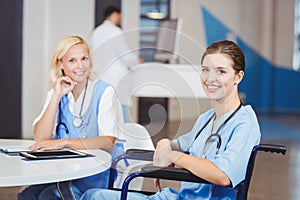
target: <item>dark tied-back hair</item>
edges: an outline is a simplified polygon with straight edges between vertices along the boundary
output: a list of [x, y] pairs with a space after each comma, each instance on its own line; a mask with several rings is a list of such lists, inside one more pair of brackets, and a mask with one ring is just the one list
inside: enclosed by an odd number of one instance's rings
[[201, 60], [201, 65], [206, 55], [213, 54], [218, 54], [218, 53], [227, 55], [232, 59], [233, 63], [233, 68], [237, 73], [240, 71], [245, 71], [245, 61], [244, 54], [240, 47], [235, 43], [233, 41], [227, 40], [222, 40], [215, 42], [208, 46], [206, 50], [203, 54]]
[[115, 12], [120, 13], [121, 13], [121, 9], [119, 7], [112, 5], [107, 6], [104, 10], [103, 15], [104, 13], [104, 18], [106, 19], [108, 17], [113, 13]]

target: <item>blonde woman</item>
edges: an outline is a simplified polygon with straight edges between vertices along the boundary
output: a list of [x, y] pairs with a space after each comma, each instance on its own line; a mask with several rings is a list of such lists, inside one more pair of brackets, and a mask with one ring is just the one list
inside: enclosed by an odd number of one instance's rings
[[[33, 150], [52, 150], [65, 148], [82, 149], [101, 149], [111, 153], [113, 158], [122, 153], [122, 146], [115, 144], [117, 136], [117, 110], [116, 103], [117, 99], [113, 87], [100, 80], [95, 80], [96, 74], [92, 72], [92, 65], [91, 61], [90, 50], [84, 39], [78, 36], [68, 36], [60, 41], [52, 61], [49, 78], [52, 89], [47, 93], [47, 98], [42, 111], [38, 117], [34, 120], [34, 138], [36, 143], [29, 148]], [[73, 199], [79, 199], [82, 193], [86, 190], [92, 187], [107, 188], [109, 172], [107, 171], [90, 177], [70, 181]], [[19, 199], [61, 199], [60, 192], [57, 187], [57, 183], [49, 184], [30, 186], [17, 195]]]

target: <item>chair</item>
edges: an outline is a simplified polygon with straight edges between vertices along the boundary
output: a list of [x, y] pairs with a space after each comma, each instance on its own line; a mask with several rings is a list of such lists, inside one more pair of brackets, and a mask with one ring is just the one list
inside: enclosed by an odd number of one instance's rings
[[[127, 152], [127, 151], [131, 152], [131, 157], [126, 153], [118, 157], [113, 161], [111, 166], [110, 173], [109, 188], [121, 188], [123, 181], [132, 170], [140, 167], [147, 164], [152, 163], [152, 155], [150, 159], [140, 159], [140, 157], [135, 157], [133, 154], [133, 148], [137, 148], [145, 154], [145, 152], [151, 152], [151, 156], [155, 148], [150, 135], [146, 128], [139, 124], [135, 123], [120, 123], [119, 126], [119, 134], [122, 138], [119, 142], [123, 143], [124, 151]], [[134, 184], [131, 184], [131, 188], [136, 190], [140, 190], [142, 186], [143, 178], [138, 179], [140, 180], [136, 180]], [[124, 160], [124, 163], [120, 163], [121, 160]], [[116, 175], [117, 175], [117, 179], [115, 180]], [[142, 154], [137, 154], [140, 155]]]
[[[199, 183], [212, 184], [207, 181], [200, 178], [194, 175], [190, 172], [184, 169], [171, 167], [146, 166], [139, 171], [133, 173], [128, 176], [123, 182], [121, 196], [121, 200], [126, 200], [127, 197], [128, 187], [131, 181], [137, 177], [152, 178], [156, 178], [169, 180], [182, 181], [195, 182]], [[280, 153], [284, 155], [286, 151], [286, 147], [282, 145], [268, 144], [261, 144], [255, 146], [252, 151], [248, 164], [245, 179], [234, 188], [238, 191], [237, 196], [237, 200], [246, 200], [247, 198], [250, 182], [254, 167], [255, 161], [256, 156], [258, 151], [261, 151], [274, 153]], [[129, 157], [131, 156], [136, 159], [143, 159], [143, 155], [142, 151], [138, 152], [137, 153], [135, 149], [132, 156], [131, 151], [127, 151]], [[146, 153], [147, 159], [150, 157], [148, 150]], [[140, 153], [140, 156], [136, 155]]]

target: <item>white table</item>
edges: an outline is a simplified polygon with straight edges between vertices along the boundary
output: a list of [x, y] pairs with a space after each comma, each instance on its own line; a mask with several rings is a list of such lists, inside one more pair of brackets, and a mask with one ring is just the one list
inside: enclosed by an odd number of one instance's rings
[[[61, 181], [80, 178], [96, 174], [106, 170], [111, 166], [111, 155], [105, 151], [99, 150], [87, 150], [86, 152], [95, 155], [95, 157], [76, 158], [64, 159], [40, 160], [29, 161], [20, 156], [12, 156], [0, 153], [0, 187], [20, 186], [25, 185], [48, 183]], [[31, 140], [0, 139], [0, 146], [30, 146], [34, 142]]]

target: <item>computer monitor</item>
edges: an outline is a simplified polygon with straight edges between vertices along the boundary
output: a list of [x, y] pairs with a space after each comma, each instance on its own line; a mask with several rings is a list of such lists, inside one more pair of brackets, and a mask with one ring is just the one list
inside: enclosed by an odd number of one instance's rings
[[181, 27], [182, 23], [181, 19], [177, 18], [179, 19], [170, 19], [160, 20], [157, 35], [156, 50], [154, 54], [154, 59], [158, 61], [167, 62], [173, 62], [178, 59], [179, 41], [180, 37], [179, 33], [181, 32]]

